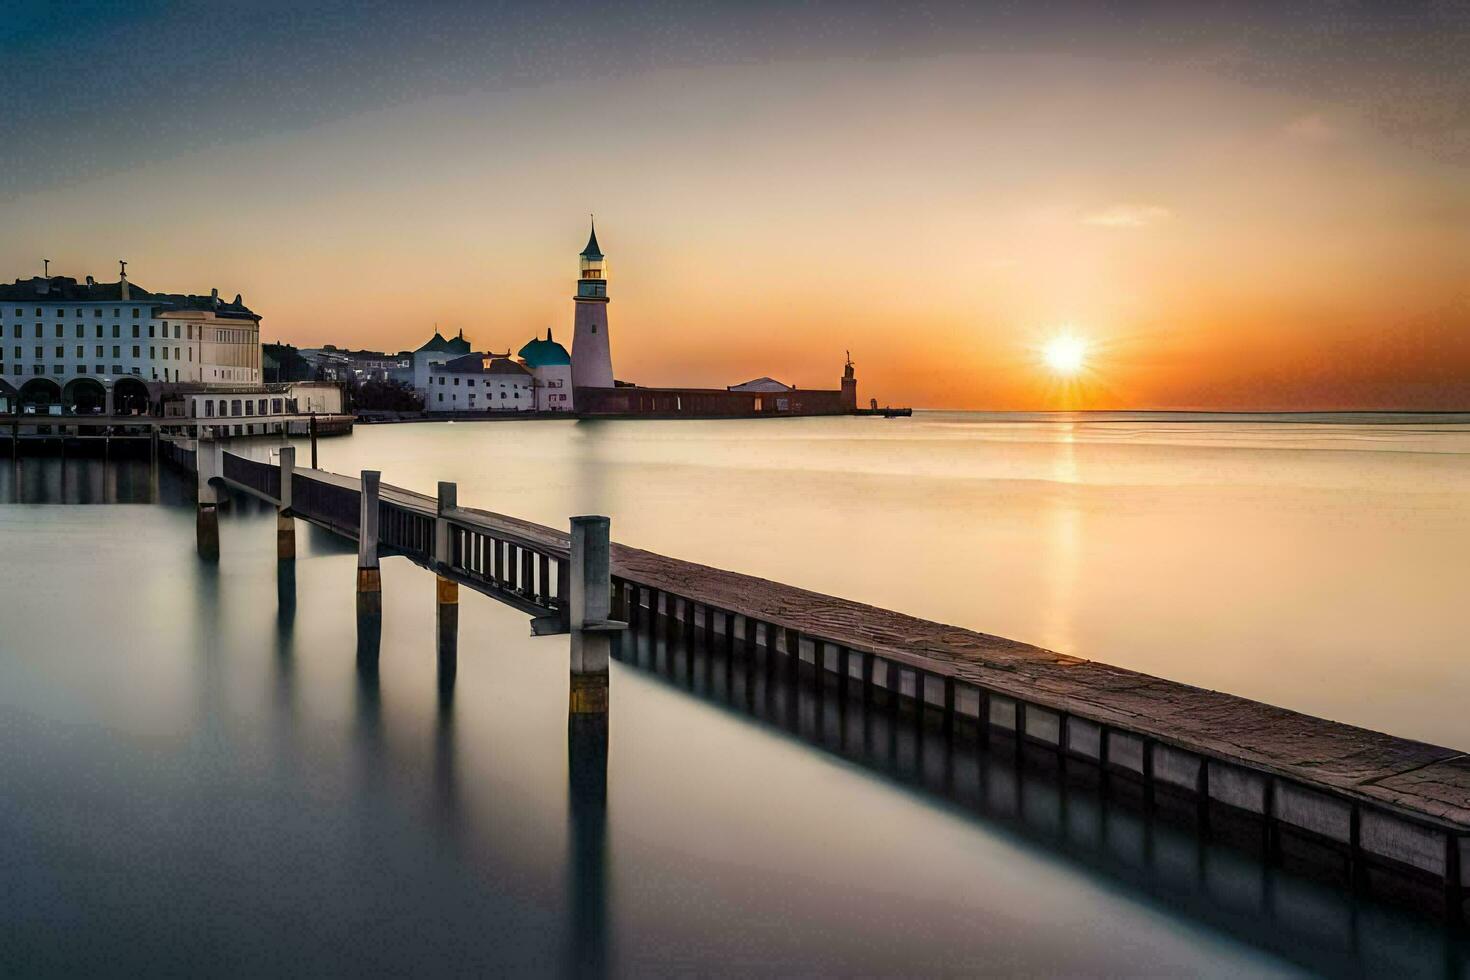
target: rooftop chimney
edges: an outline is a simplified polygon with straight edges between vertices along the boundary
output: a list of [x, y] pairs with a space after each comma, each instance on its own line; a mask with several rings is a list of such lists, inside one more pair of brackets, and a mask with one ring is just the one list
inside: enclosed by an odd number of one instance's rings
[[126, 268], [127, 262], [124, 260], [119, 260], [120, 270], [120, 300], [125, 301], [130, 301], [130, 286], [126, 277]]
[[95, 285], [95, 281], [93, 276], [89, 275], [86, 278], [86, 284], [90, 287]]
[[212, 288], [211, 295], [211, 303], [213, 308], [218, 309], [219, 305], [219, 296], [217, 288]]

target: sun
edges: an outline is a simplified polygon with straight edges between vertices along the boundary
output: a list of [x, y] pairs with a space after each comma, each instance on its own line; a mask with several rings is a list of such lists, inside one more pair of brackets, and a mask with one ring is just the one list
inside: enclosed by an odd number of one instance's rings
[[1065, 377], [1071, 377], [1078, 374], [1085, 368], [1088, 351], [1088, 344], [1086, 340], [1072, 335], [1064, 335], [1053, 338], [1042, 347], [1042, 358], [1046, 366], [1055, 374]]

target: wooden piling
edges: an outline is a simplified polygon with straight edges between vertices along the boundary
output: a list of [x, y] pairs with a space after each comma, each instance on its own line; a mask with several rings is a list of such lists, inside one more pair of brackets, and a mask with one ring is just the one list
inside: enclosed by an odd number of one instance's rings
[[295, 519], [284, 509], [278, 508], [276, 514], [277, 560], [289, 561], [294, 560], [296, 556]]
[[211, 480], [220, 473], [220, 461], [218, 445], [212, 440], [200, 440], [196, 445], [196, 545], [199, 556], [206, 561], [217, 561], [220, 553], [217, 492]]
[[571, 519], [569, 614], [569, 626], [574, 631], [607, 623], [611, 618], [611, 569], [610, 518], [603, 516], [578, 516]]
[[378, 550], [378, 526], [380, 479], [380, 471], [362, 470], [360, 476], [360, 501], [357, 585], [357, 609], [360, 620], [363, 616], [381, 616], [381, 581]]
[[440, 676], [453, 675], [457, 669], [457, 645], [459, 614], [459, 585], [457, 581], [436, 574], [436, 647]]

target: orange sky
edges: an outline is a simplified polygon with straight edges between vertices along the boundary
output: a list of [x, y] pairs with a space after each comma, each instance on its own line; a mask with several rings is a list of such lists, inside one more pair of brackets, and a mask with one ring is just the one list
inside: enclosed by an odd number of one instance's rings
[[[121, 255], [136, 282], [156, 290], [239, 293], [262, 315], [266, 340], [390, 349], [417, 347], [434, 329], [463, 330], [481, 348], [512, 349], [549, 325], [569, 340], [576, 261], [593, 210], [609, 262], [614, 364], [619, 378], [646, 384], [722, 386], [765, 374], [805, 386], [835, 387], [846, 348], [857, 362], [861, 397], [918, 406], [992, 409], [1095, 408], [1470, 408], [1470, 192], [1463, 132], [1406, 131], [1367, 100], [1221, 68], [1219, 59], [1063, 51], [1054, 45], [1016, 51], [955, 50], [877, 58], [852, 55], [641, 69], [603, 77], [428, 94], [301, 125], [213, 141], [13, 194], [5, 202], [0, 254], [7, 279], [37, 273], [42, 254], [60, 274], [112, 278]], [[1066, 396], [1039, 363], [1036, 347], [1063, 331], [1090, 342], [1089, 372]]]

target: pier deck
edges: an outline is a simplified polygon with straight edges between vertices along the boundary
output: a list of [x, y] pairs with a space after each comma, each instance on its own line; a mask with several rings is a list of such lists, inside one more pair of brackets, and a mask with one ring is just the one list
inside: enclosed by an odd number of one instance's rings
[[[753, 656], [762, 648], [768, 665], [778, 661], [895, 704], [903, 703], [942, 717], [946, 729], [972, 724], [982, 739], [999, 734], [1138, 779], [1150, 790], [1159, 787], [1254, 816], [1272, 842], [1283, 829], [1335, 845], [1350, 858], [1357, 879], [1360, 859], [1419, 874], [1444, 886], [1447, 902], [1459, 918], [1470, 877], [1470, 758], [1464, 751], [1408, 740], [888, 610], [613, 543], [611, 557], [614, 616], [639, 625], [654, 621]], [[425, 523], [448, 521], [454, 530], [446, 555], [401, 548], [417, 561], [445, 569], [488, 595], [536, 598], [538, 604], [507, 599], [530, 612], [554, 608], [570, 543], [567, 532], [473, 507], [442, 507], [433, 497], [383, 485], [380, 493], [387, 526], [390, 510]], [[358, 479], [299, 468], [294, 477], [356, 495]], [[291, 512], [350, 535], [352, 521], [311, 512], [299, 489]], [[231, 485], [269, 500], [262, 480], [251, 486], [230, 480]], [[335, 513], [350, 516], [357, 505], [343, 502]], [[547, 568], [558, 570], [554, 586]]]

